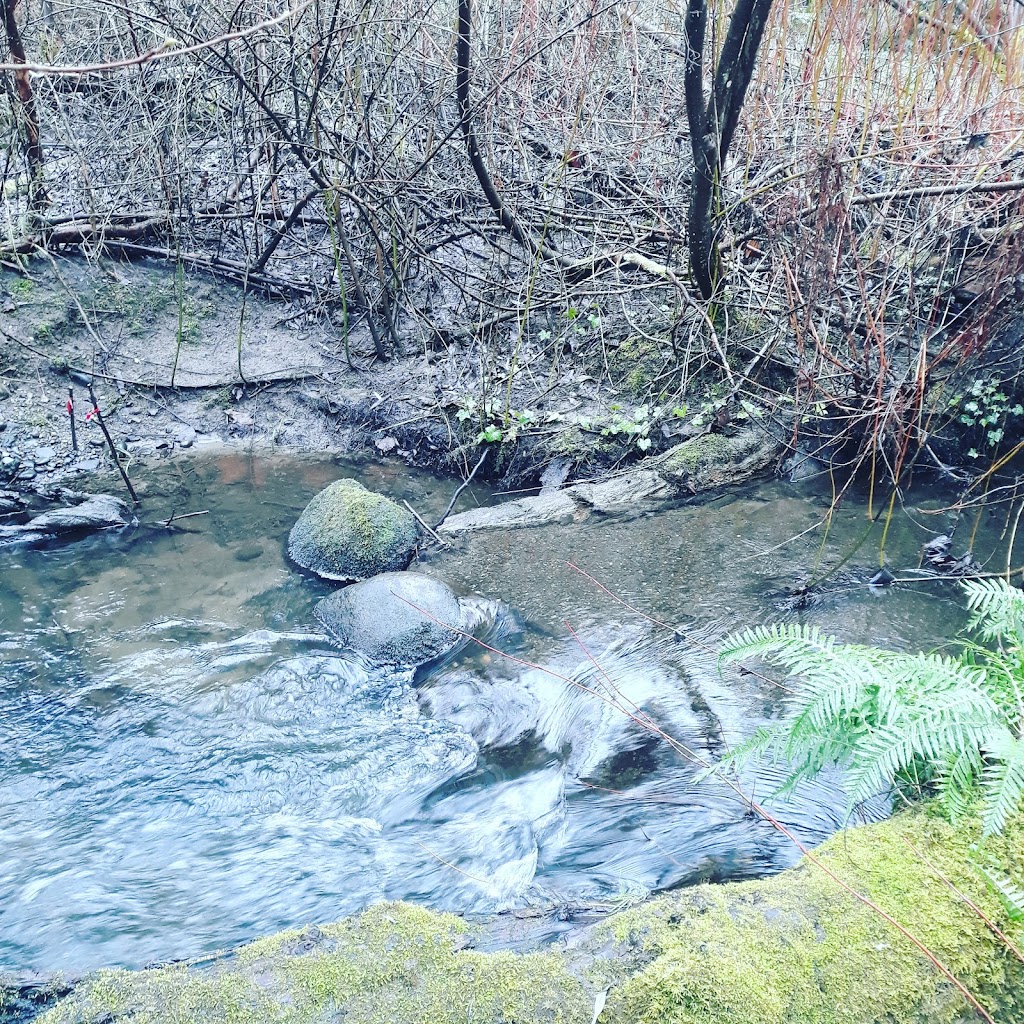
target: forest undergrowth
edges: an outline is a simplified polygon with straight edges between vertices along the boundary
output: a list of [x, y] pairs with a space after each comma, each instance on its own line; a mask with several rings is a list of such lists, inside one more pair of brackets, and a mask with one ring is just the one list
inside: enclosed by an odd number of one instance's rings
[[[1018, 399], [1024, 164], [1020, 99], [1024, 12], [1015, 0], [774, 2], [721, 184], [714, 224], [724, 263], [716, 293], [706, 302], [687, 276], [686, 223], [693, 166], [686, 114], [686, 5], [651, 2], [397, 0], [382, 6], [335, 0], [189, 5], [174, 0], [128, 5], [90, 0], [68, 7], [5, 2], [11, 75], [3, 118], [2, 258], [15, 267], [44, 250], [154, 258], [294, 300], [327, 323], [355, 365], [429, 353], [462, 380], [484, 444], [528, 431], [536, 397], [567, 384], [567, 365], [603, 378], [616, 358], [637, 368], [624, 376], [631, 396], [651, 421], [687, 417], [720, 427], [756, 408], [773, 413], [773, 428], [850, 479], [858, 469], [901, 482], [915, 465], [987, 483], [991, 467], [1012, 464], [1024, 407]], [[733, 4], [708, 6], [708, 70], [723, 44]], [[647, 429], [637, 453], [663, 445], [671, 430]], [[473, 147], [505, 213], [496, 213], [474, 161]]]

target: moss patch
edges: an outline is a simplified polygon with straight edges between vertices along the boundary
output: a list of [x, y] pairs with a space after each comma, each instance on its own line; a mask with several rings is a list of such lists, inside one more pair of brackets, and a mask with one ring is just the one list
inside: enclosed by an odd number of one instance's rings
[[201, 340], [201, 321], [211, 316], [214, 310], [212, 301], [196, 293], [194, 282], [186, 281], [180, 298], [176, 279], [172, 276], [148, 274], [140, 281], [111, 281], [99, 287], [92, 300], [99, 314], [119, 318], [133, 337], [144, 337], [165, 314], [173, 310], [179, 314], [182, 344], [195, 344]]
[[590, 999], [557, 954], [484, 954], [465, 948], [472, 933], [459, 919], [403, 904], [381, 904], [355, 918], [326, 928], [284, 933], [243, 947], [235, 961], [200, 976], [177, 967], [138, 972], [102, 971], [74, 995], [42, 1018], [42, 1024], [96, 1024], [100, 1021], [130, 1020], [135, 1024], [310, 1024], [343, 1019], [348, 1024], [449, 1024], [472, 1021], [584, 1023], [590, 1021]]
[[744, 479], [772, 464], [782, 446], [771, 436], [756, 428], [751, 427], [732, 434], [707, 433], [683, 442], [651, 460], [650, 464], [679, 490], [695, 493]]
[[[943, 1024], [969, 1016], [964, 998], [903, 935], [811, 864], [764, 881], [724, 886], [705, 885], [622, 914], [609, 927], [616, 940], [656, 957], [615, 992], [608, 1009], [613, 1020], [675, 1024], [857, 1024], [874, 1021]], [[1024, 1021], [1024, 967], [999, 944], [978, 916], [965, 906], [939, 876], [939, 871], [995, 921], [1005, 920], [998, 899], [970, 862], [977, 833], [955, 829], [922, 811], [878, 825], [850, 830], [830, 840], [817, 852], [823, 863], [905, 926], [963, 981], [999, 1022]], [[1024, 829], [1019, 826], [1008, 839], [988, 844], [988, 852], [1010, 873], [1020, 872]], [[921, 860], [914, 850], [921, 851], [933, 867]]]
[[649, 393], [654, 383], [665, 368], [667, 358], [662, 349], [663, 342], [656, 338], [635, 335], [626, 338], [620, 345], [608, 354], [608, 368], [612, 381], [622, 387], [635, 398], [640, 399]]

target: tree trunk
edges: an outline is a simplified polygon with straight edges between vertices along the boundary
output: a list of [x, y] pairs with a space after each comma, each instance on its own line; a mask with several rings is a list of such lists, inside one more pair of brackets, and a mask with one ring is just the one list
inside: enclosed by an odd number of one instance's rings
[[773, 0], [737, 0], [714, 75], [713, 87], [705, 104], [703, 80], [707, 13], [707, 0], [688, 0], [685, 24], [686, 61], [684, 85], [694, 167], [689, 211], [688, 240], [691, 275], [704, 299], [712, 298], [720, 278], [721, 264], [717, 238], [717, 224], [722, 173], [755, 64], [756, 58]]
[[[31, 181], [30, 190], [30, 204], [33, 210], [45, 205], [46, 195], [44, 173], [44, 160], [37, 111], [29, 73], [26, 67], [15, 71], [15, 82], [24, 117], [25, 135], [25, 154]], [[18, 0], [2, 0], [2, 11], [7, 42], [13, 63], [26, 65], [27, 59], [16, 16]]]

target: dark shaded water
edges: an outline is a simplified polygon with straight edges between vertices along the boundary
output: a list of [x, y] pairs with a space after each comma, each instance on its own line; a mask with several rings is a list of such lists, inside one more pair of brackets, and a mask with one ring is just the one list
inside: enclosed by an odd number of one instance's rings
[[[311, 608], [330, 588], [292, 570], [283, 558], [286, 534], [308, 498], [330, 480], [357, 471], [331, 462], [227, 455], [155, 472], [144, 504], [146, 520], [209, 508], [180, 532], [145, 527], [48, 550], [0, 549], [0, 968], [70, 970], [193, 955], [285, 927], [335, 919], [381, 898], [411, 898], [439, 908], [476, 913], [597, 901], [617, 906], [654, 890], [700, 879], [755, 876], [793, 863], [796, 851], [716, 783], [692, 784], [693, 767], [603, 700], [535, 669], [474, 649], [420, 677], [369, 674], [341, 657], [318, 631]], [[738, 494], [634, 520], [478, 536], [422, 567], [456, 586], [497, 600], [491, 612], [508, 651], [607, 694], [617, 691], [702, 757], [714, 756], [778, 709], [779, 689], [750, 675], [718, 674], [713, 651], [722, 634], [743, 625], [791, 616], [771, 592], [796, 581], [820, 559], [818, 522], [826, 505], [811, 489], [768, 483]], [[852, 641], [927, 647], [958, 631], [964, 619], [955, 588], [933, 584], [876, 592], [860, 585], [879, 563], [876, 532], [846, 566], [852, 575], [801, 616]], [[834, 780], [824, 780], [779, 809], [806, 841], [818, 842], [842, 823], [844, 798]], [[361, 479], [437, 518], [452, 488], [401, 468], [362, 467]], [[948, 527], [942, 516], [922, 518], [899, 512], [885, 542], [892, 565], [916, 565], [920, 542]], [[837, 561], [865, 532], [864, 508], [851, 505], [835, 517], [822, 564]], [[639, 608], [684, 630], [674, 636], [624, 609], [567, 566], [576, 562]]]

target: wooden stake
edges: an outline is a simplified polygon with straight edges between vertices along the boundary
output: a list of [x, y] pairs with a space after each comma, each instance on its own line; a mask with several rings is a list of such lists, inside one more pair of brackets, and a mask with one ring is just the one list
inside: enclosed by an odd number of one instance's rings
[[92, 407], [90, 415], [95, 416], [117, 467], [134, 504], [139, 504], [139, 499], [118, 456], [117, 450], [101, 414], [91, 382], [88, 387]]

